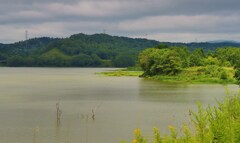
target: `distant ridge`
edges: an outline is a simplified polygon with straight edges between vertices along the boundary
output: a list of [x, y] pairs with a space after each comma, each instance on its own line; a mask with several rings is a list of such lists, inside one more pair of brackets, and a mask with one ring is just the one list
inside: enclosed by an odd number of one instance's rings
[[215, 40], [213, 41], [207, 41], [207, 43], [235, 43], [240, 44], [240, 42], [232, 40]]
[[[205, 50], [215, 50], [216, 48], [227, 47], [240, 47], [240, 42], [235, 41], [231, 40], [218, 40], [203, 42], [191, 42], [187, 43], [177, 42], [160, 42], [155, 40], [151, 40], [142, 38], [132, 38], [121, 36], [113, 36], [106, 34], [102, 33], [98, 33], [90, 35], [82, 33], [77, 33], [79, 34], [74, 34], [69, 37], [65, 38], [55, 38], [47, 37], [33, 38], [26, 41], [21, 41], [9, 44], [4, 44], [0, 43], [0, 48], [11, 50], [16, 50], [16, 48], [20, 48], [24, 47], [24, 46], [27, 41], [29, 48], [28, 46], [29, 49], [34, 48], [40, 48], [48, 46], [48, 44], [53, 43], [57, 41], [61, 44], [61, 41], [65, 41], [68, 39], [73, 39], [71, 40], [77, 39], [81, 39], [82, 42], [87, 43], [92, 42], [98, 44], [105, 43], [109, 43], [109, 47], [112, 44], [123, 43], [127, 43], [133, 47], [142, 49], [147, 48], [149, 48], [144, 46], [151, 46], [149, 47], [159, 44], [165, 44], [171, 46], [185, 46], [192, 50], [196, 48], [202, 48]], [[144, 45], [139, 45], [136, 47], [133, 43], [143, 44]], [[148, 43], [147, 45], [144, 44]]]
[[[141, 38], [132, 38], [121, 36], [113, 36], [106, 34], [102, 33], [98, 33], [90, 35], [82, 33], [77, 33], [79, 34], [74, 34], [69, 37], [65, 38], [60, 38], [42, 37], [29, 39], [27, 42], [30, 43], [30, 47], [32, 47], [38, 45], [47, 44], [54, 41], [59, 40], [79, 38], [82, 39], [87, 39], [93, 42], [100, 42], [100, 43], [108, 41], [110, 42], [113, 39], [119, 39], [129, 41], [131, 42], [136, 41], [148, 42], [150, 41], [156, 44], [160, 44], [161, 43], [166, 44], [170, 46], [186, 46], [191, 49], [191, 48], [195, 49], [194, 48], [212, 49], [222, 47], [240, 47], [240, 42], [232, 40], [217, 40], [202, 42], [190, 42], [186, 43], [180, 42], [170, 42], [158, 41], [149, 39]], [[24, 45], [21, 43], [25, 43], [27, 41], [20, 41], [18, 42], [7, 44], [0, 43], [0, 48], [3, 47], [5, 47], [7, 45], [9, 47], [14, 47], [20, 45]], [[102, 41], [97, 41], [101, 39]]]
[[240, 43], [236, 42], [227, 41], [227, 42], [225, 41], [221, 41], [223, 42], [199, 42], [183, 43], [179, 43], [165, 42], [161, 42], [170, 46], [184, 46], [188, 47], [190, 51], [192, 51], [197, 48], [201, 48], [205, 51], [211, 50], [209, 51], [214, 51], [218, 48], [231, 47], [238, 47], [238, 48], [240, 47]]

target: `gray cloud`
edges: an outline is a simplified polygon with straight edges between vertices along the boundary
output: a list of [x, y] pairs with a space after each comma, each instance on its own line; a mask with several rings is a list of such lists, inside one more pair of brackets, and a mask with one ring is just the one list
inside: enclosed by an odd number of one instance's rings
[[[105, 28], [109, 34], [137, 37], [142, 37], [147, 34], [150, 35], [146, 38], [153, 38], [162, 41], [163, 39], [167, 41], [189, 41], [193, 40], [191, 36], [204, 40], [208, 37], [212, 40], [214, 34], [217, 40], [219, 38], [235, 40], [239, 40], [240, 26], [240, 8], [239, 10], [240, 0], [164, 0], [40, 0], [0, 0], [0, 33], [8, 33], [0, 37], [0, 42], [5, 43], [23, 40], [25, 29], [28, 29], [32, 36], [48, 36], [65, 37], [75, 33], [84, 32], [89, 34], [100, 32]], [[182, 38], [183, 35], [187, 38]], [[164, 37], [159, 35], [164, 35]]]

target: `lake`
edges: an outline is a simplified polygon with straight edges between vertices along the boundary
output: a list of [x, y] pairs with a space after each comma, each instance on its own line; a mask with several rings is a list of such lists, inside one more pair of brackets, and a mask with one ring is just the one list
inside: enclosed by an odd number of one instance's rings
[[[232, 91], [237, 91], [238, 87], [234, 85], [230, 85], [226, 86], [217, 84], [197, 84], [193, 85], [171, 84], [148, 80], [136, 77], [107, 77], [95, 73], [104, 71], [115, 70], [110, 68], [9, 68], [1, 67], [0, 72], [0, 140], [4, 143], [33, 143], [35, 140], [44, 143], [117, 143], [123, 140], [130, 142], [133, 138], [133, 130], [137, 128], [141, 129], [144, 135], [151, 136], [153, 127], [158, 127], [163, 134], [168, 133], [168, 125], [173, 125], [180, 129], [180, 125], [184, 122], [189, 124], [189, 109], [196, 110], [196, 103], [201, 102], [203, 105], [214, 104], [216, 99], [220, 100], [224, 97], [226, 88]], [[60, 127], [56, 123], [56, 103], [60, 103], [59, 107], [62, 113]], [[94, 121], [91, 113], [94, 112]]]

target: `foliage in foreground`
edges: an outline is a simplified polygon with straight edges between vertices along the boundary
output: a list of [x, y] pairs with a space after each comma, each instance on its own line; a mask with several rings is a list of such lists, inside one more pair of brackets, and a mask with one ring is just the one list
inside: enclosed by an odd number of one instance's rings
[[199, 103], [197, 113], [190, 112], [190, 116], [192, 121], [192, 125], [186, 126], [188, 125], [183, 125], [181, 132], [178, 133], [174, 127], [169, 125], [170, 135], [162, 136], [156, 127], [153, 131], [154, 132], [153, 139], [146, 138], [142, 135], [140, 130], [138, 129], [135, 130], [134, 133], [135, 136], [132, 142], [133, 143], [190, 143], [240, 143], [240, 92], [239, 95], [233, 96], [233, 97], [229, 96], [222, 102], [218, 102], [217, 106], [211, 107], [207, 107], [205, 110]]

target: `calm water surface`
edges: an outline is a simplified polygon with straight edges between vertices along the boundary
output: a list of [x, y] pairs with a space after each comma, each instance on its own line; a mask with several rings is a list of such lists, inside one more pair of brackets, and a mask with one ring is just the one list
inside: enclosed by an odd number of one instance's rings
[[[95, 74], [102, 71], [112, 70], [114, 69], [84, 68], [0, 68], [0, 142], [5, 143], [31, 143], [36, 139], [41, 143], [118, 143], [123, 139], [130, 142], [133, 137], [133, 129], [140, 128], [144, 134], [150, 136], [152, 132], [152, 127], [157, 127], [164, 133], [168, 133], [167, 126], [171, 124], [179, 127], [182, 122], [188, 123], [188, 113], [189, 109], [196, 109], [196, 103], [200, 102], [205, 105], [214, 104], [216, 99], [222, 99], [225, 95], [225, 86], [221, 85], [192, 85], [170, 84], [147, 80], [136, 77], [107, 77]], [[56, 103], [60, 101], [60, 109], [62, 110], [61, 123], [61, 127], [56, 126]], [[231, 85], [227, 86], [231, 91], [237, 91], [237, 86]], [[95, 120], [92, 120], [92, 109], [95, 113]]]

